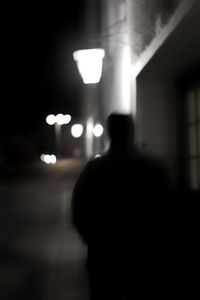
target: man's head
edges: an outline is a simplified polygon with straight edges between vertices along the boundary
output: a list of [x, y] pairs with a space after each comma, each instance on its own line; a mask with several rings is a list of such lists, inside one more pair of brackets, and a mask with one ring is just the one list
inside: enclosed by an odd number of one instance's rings
[[123, 146], [124, 145], [131, 144], [134, 142], [135, 132], [135, 128], [133, 119], [131, 114], [123, 114], [114, 113], [110, 114], [107, 120], [108, 133], [112, 144], [115, 145], [119, 145]]

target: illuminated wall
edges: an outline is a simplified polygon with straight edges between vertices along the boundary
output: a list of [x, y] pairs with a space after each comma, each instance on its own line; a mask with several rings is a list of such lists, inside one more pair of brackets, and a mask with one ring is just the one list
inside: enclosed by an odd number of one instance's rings
[[129, 31], [132, 41], [132, 51], [133, 59], [136, 59], [140, 54], [151, 42], [156, 36], [159, 32], [168, 22], [177, 9], [177, 7], [185, 0], [153, 0], [149, 1], [145, 0], [128, 0], [127, 3], [128, 9]]
[[101, 45], [106, 51], [106, 55], [104, 63], [104, 69], [101, 86], [102, 86], [101, 102], [104, 118], [112, 111], [130, 112], [136, 117], [136, 74], [129, 68], [139, 61], [140, 63], [140, 55], [144, 52], [166, 24], [184, 0], [167, 0], [169, 1], [153, 0], [149, 1], [145, 0], [101, 0]]
[[[102, 87], [102, 104], [105, 116], [112, 111], [117, 111], [132, 112], [136, 120], [136, 130], [137, 142], [140, 147], [144, 147], [149, 152], [162, 158], [167, 164], [170, 170], [172, 180], [176, 180], [178, 169], [178, 162], [180, 154], [178, 151], [179, 144], [178, 125], [178, 98], [176, 88], [176, 79], [181, 76], [183, 71], [190, 67], [195, 60], [197, 61], [200, 53], [199, 48], [194, 46], [190, 47], [189, 38], [193, 45], [199, 38], [197, 29], [193, 40], [193, 28], [185, 22], [184, 28], [190, 28], [185, 39], [183, 34], [176, 31], [183, 20], [187, 19], [189, 12], [200, 1], [196, 0], [111, 0], [110, 1], [102, 0], [101, 17], [102, 24], [101, 28], [103, 40], [102, 45], [106, 51], [106, 55], [101, 85]], [[184, 53], [179, 63], [177, 58], [181, 57], [180, 53]], [[130, 61], [131, 73], [128, 65]], [[166, 44], [169, 39], [171, 44]], [[130, 53], [127, 59], [126, 53]], [[188, 66], [184, 65], [187, 61]], [[167, 70], [168, 77], [165, 75]]]
[[172, 182], [176, 184], [181, 182], [182, 178], [181, 170], [183, 170], [184, 159], [183, 154], [184, 151], [182, 137], [187, 134], [184, 130], [184, 125], [182, 121], [184, 113], [183, 100], [183, 91], [185, 87], [182, 81], [186, 74], [190, 74], [190, 81], [194, 75], [194, 68], [200, 68], [200, 50], [199, 29], [197, 25], [200, 17], [200, 3], [197, 1], [181, 1], [178, 7], [174, 11], [164, 25], [160, 28], [152, 39], [147, 42], [150, 44], [140, 43], [144, 47], [139, 54], [132, 66], [132, 71], [136, 79], [137, 111], [137, 139], [139, 146], [143, 147], [146, 151], [161, 158], [167, 165]]
[[127, 23], [127, 10], [126, 1], [118, 0], [111, 0], [109, 1], [102, 1], [102, 27], [101, 29], [102, 45], [106, 52], [106, 56], [105, 56], [103, 73], [101, 85], [101, 91], [102, 107], [104, 118], [106, 118], [108, 114], [114, 111], [128, 113], [132, 111], [131, 104], [131, 73], [130, 47]]

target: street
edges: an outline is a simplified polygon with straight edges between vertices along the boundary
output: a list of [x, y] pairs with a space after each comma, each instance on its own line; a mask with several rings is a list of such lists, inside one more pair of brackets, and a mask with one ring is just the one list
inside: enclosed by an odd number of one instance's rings
[[[85, 263], [86, 249], [71, 224], [71, 216], [70, 205], [72, 189], [83, 163], [79, 161], [67, 160], [54, 165], [39, 164], [28, 171], [17, 170], [12, 176], [0, 181], [0, 299], [5, 300], [25, 299], [29, 300], [36, 299], [48, 300], [53, 299], [59, 300], [63, 299], [72, 300], [89, 300], [87, 274], [85, 268]], [[23, 176], [18, 176], [18, 172], [23, 173]]]

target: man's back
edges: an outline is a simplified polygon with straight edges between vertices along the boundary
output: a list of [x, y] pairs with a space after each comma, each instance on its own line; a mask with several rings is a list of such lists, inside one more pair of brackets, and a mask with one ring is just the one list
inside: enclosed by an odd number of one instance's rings
[[127, 153], [122, 151], [118, 152], [111, 150], [105, 155], [89, 162], [80, 177], [74, 191], [74, 204], [73, 208], [74, 216], [74, 222], [80, 234], [88, 246], [88, 262], [91, 273], [91, 277], [97, 276], [98, 281], [102, 282], [102, 277], [109, 282], [109, 286], [118, 286], [122, 293], [130, 287], [128, 281], [130, 277], [129, 273], [132, 273], [131, 280], [134, 280], [136, 285], [144, 279], [142, 272], [145, 267], [149, 270], [154, 266], [146, 265], [155, 260], [152, 256], [157, 257], [161, 254], [156, 249], [158, 233], [161, 224], [156, 223], [164, 217], [157, 214], [157, 204], [164, 200], [159, 197], [164, 196], [164, 191], [166, 187], [165, 176], [163, 170], [158, 162], [150, 158], [140, 154], [134, 149]]
[[[156, 200], [161, 200], [160, 197], [164, 195], [164, 190], [166, 187], [166, 181], [165, 174], [158, 162], [146, 156], [140, 154], [134, 149], [128, 153], [109, 151], [107, 154], [88, 163], [76, 186], [74, 193], [74, 199], [78, 194], [82, 197], [74, 207], [74, 214], [76, 210], [78, 222], [83, 219], [80, 225], [80, 231], [87, 225], [88, 236], [83, 238], [90, 240], [90, 243], [102, 242], [101, 239], [105, 239], [106, 236], [112, 234], [113, 237], [117, 228], [129, 227], [135, 218], [144, 213], [151, 205]], [[85, 204], [80, 206], [80, 213], [78, 208], [81, 201]]]
[[[122, 299], [122, 295], [127, 294], [129, 288], [132, 284], [129, 279], [137, 285], [141, 284], [144, 279], [144, 275], [143, 270], [145, 269], [145, 276], [149, 277], [147, 270], [152, 269], [151, 262], [156, 260], [162, 252], [157, 251], [157, 246], [159, 243], [159, 251], [163, 247], [158, 241], [160, 222], [164, 220], [163, 216], [160, 212], [164, 212], [164, 210], [159, 210], [159, 215], [157, 213], [158, 207], [166, 194], [167, 188], [166, 175], [160, 163], [156, 160], [148, 157], [140, 153], [132, 143], [132, 124], [129, 117], [119, 115], [112, 118], [110, 126], [111, 139], [111, 143], [109, 151], [101, 157], [93, 160], [88, 163], [81, 174], [74, 188], [72, 203], [73, 221], [79, 233], [88, 247], [88, 265], [92, 292], [95, 296], [94, 299]], [[110, 293], [105, 298], [105, 290], [109, 288]], [[131, 271], [132, 276], [128, 275]]]

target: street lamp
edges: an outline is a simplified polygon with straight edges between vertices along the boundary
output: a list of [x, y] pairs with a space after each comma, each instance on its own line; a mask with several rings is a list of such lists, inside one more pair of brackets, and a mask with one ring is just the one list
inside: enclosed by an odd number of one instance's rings
[[99, 82], [101, 78], [102, 73], [103, 59], [105, 55], [105, 53], [104, 49], [98, 48], [94, 48], [96, 49], [91, 49], [79, 50], [74, 52], [73, 55], [74, 60], [76, 61], [79, 72], [85, 84], [94, 84]]
[[[96, 48], [92, 49], [78, 50], [73, 53], [73, 57], [76, 62], [79, 72], [83, 80], [83, 83], [91, 86], [95, 84], [99, 82], [102, 74], [103, 60], [105, 53], [104, 49], [100, 48]], [[93, 102], [97, 95], [92, 94], [96, 91], [91, 87], [87, 90], [88, 92], [88, 96], [86, 108], [87, 119], [86, 124], [86, 154], [89, 158], [92, 154], [93, 150], [93, 124], [94, 104]]]
[[48, 125], [54, 125], [55, 129], [56, 146], [57, 152], [58, 157], [59, 157], [61, 148], [61, 125], [63, 125], [68, 124], [71, 120], [71, 116], [68, 114], [64, 115], [60, 113], [55, 116], [56, 115], [51, 114], [46, 117], [46, 121]]

